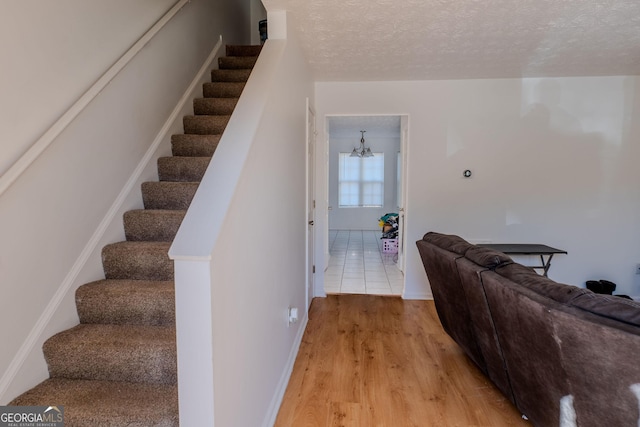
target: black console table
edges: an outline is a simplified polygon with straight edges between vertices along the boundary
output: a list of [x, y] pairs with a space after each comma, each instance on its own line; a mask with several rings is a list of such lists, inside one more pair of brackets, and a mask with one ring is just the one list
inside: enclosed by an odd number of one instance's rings
[[[542, 269], [545, 278], [550, 267], [551, 260], [554, 254], [567, 254], [567, 251], [540, 244], [517, 244], [478, 244], [477, 246], [485, 247], [510, 255], [538, 255], [541, 261], [541, 265], [528, 266], [535, 269]], [[548, 258], [544, 259], [546, 255]]]

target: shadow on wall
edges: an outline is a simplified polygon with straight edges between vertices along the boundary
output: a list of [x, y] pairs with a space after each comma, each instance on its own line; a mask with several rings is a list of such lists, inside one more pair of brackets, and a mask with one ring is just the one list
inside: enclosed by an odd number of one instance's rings
[[[497, 100], [483, 109], [477, 100], [470, 106], [462, 105], [450, 121], [447, 131], [447, 168], [459, 173], [460, 180], [442, 194], [438, 204], [448, 204], [436, 222], [446, 224], [444, 228], [474, 237], [508, 241], [535, 241], [561, 246], [571, 254], [553, 269], [554, 276], [581, 286], [589, 275], [623, 284], [621, 292], [636, 295], [633, 290], [640, 281], [633, 273], [628, 260], [621, 257], [620, 248], [638, 247], [639, 227], [622, 230], [620, 224], [637, 224], [633, 217], [637, 211], [640, 198], [636, 177], [628, 176], [635, 169], [631, 162], [639, 155], [637, 144], [633, 145], [629, 135], [636, 132], [627, 118], [632, 116], [630, 96], [635, 96], [634, 79], [620, 77], [608, 79], [591, 84], [591, 78], [553, 79], [526, 79], [516, 82], [522, 85], [519, 98], [511, 91], [496, 92]], [[461, 174], [464, 169], [473, 169], [472, 179], [464, 180]]]
[[501, 169], [505, 173], [501, 178], [512, 182], [510, 194], [505, 199], [505, 226], [516, 228], [522, 224], [538, 224], [542, 227], [561, 220], [564, 215], [573, 216], [577, 210], [586, 213], [597, 210], [601, 204], [600, 196], [605, 188], [604, 169], [600, 159], [605, 142], [602, 135], [596, 132], [585, 132], [580, 119], [561, 106], [562, 90], [560, 83], [555, 80], [543, 80], [535, 86], [537, 101], [529, 104], [519, 124], [520, 142], [514, 141], [507, 149], [508, 156], [504, 156]]
[[[522, 91], [521, 105], [513, 105], [513, 116], [505, 117], [490, 111], [472, 113], [486, 115], [481, 120], [469, 121], [467, 115], [462, 115], [460, 121], [449, 123], [447, 147], [447, 162], [460, 166], [453, 169], [462, 171], [471, 165], [485, 165], [483, 169], [474, 174], [470, 184], [458, 187], [461, 193], [474, 192], [481, 209], [490, 209], [493, 214], [483, 216], [483, 222], [489, 217], [497, 229], [507, 226], [510, 237], [517, 238], [519, 226], [526, 224], [525, 235], [531, 235], [532, 227], [538, 227], [540, 232], [551, 223], [562, 222], [562, 215], [574, 215], [577, 210], [595, 218], [602, 205], [601, 196], [606, 185], [605, 168], [602, 155], [606, 145], [602, 133], [585, 131], [581, 120], [561, 105], [563, 91], [560, 82], [553, 80], [542, 80]], [[452, 217], [461, 222], [469, 220], [469, 211], [462, 206], [468, 206], [468, 201], [463, 199], [459, 210], [453, 210]]]

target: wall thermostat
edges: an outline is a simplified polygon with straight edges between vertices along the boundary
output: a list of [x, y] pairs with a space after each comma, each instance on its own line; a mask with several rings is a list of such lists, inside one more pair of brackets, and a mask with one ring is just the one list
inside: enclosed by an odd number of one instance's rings
[[471, 177], [472, 173], [471, 170], [467, 170], [469, 169], [465, 170], [464, 169], [463, 175], [466, 179], [467, 178]]

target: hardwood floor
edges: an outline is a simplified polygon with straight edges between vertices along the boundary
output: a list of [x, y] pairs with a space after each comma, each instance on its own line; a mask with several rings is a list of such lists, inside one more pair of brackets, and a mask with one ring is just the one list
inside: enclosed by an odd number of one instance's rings
[[393, 427], [416, 426], [529, 426], [517, 410], [472, 363], [442, 329], [432, 301], [406, 301], [399, 298], [368, 295], [331, 295], [326, 298], [315, 298], [312, 304], [308, 323], [288, 387], [275, 424], [279, 427], [330, 426], [386, 426]]

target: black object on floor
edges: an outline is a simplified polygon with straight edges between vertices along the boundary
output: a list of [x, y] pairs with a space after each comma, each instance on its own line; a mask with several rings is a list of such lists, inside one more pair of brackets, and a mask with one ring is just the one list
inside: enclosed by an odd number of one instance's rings
[[595, 293], [612, 295], [615, 290], [617, 286], [615, 283], [605, 280], [587, 280], [586, 283], [586, 287], [590, 290]]

